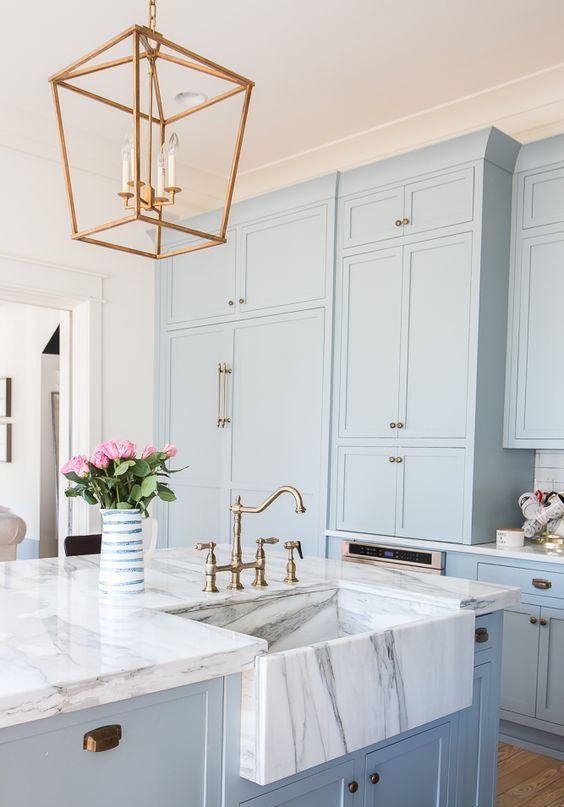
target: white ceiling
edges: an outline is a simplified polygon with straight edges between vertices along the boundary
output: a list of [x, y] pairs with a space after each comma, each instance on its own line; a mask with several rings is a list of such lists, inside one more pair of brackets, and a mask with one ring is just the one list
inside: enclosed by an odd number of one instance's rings
[[[256, 81], [237, 189], [240, 198], [339, 168], [348, 167], [493, 123], [523, 142], [564, 131], [564, 70], [562, 43], [564, 4], [559, 0], [402, 0], [209, 0], [200, 3], [183, 0], [158, 0], [157, 30], [176, 41]], [[13, 2], [2, 4], [2, 28], [12, 34], [3, 38], [0, 143], [58, 159], [53, 111], [47, 77], [134, 22], [146, 23], [146, 0], [97, 0], [96, 4], [72, 0]], [[210, 176], [221, 126], [200, 137], [198, 158], [184, 155], [201, 195], [193, 209], [208, 207], [217, 199], [217, 177]], [[71, 124], [86, 140], [98, 105], [92, 104], [92, 113], [85, 111]], [[87, 169], [105, 173], [90, 158]], [[119, 154], [119, 138], [106, 146]]]

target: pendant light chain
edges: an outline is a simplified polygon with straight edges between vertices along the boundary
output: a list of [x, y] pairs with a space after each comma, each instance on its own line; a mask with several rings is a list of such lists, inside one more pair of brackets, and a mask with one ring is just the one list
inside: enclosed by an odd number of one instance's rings
[[156, 0], [149, 0], [149, 21], [148, 26], [154, 33], [156, 30]]

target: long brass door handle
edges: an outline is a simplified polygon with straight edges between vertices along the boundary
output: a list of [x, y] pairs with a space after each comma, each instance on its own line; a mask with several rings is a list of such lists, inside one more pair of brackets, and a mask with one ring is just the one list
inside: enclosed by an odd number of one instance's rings
[[231, 419], [226, 415], [227, 409], [227, 375], [232, 373], [232, 371], [225, 362], [223, 365], [223, 382], [222, 405], [222, 428], [224, 428], [226, 424], [231, 423]]
[[223, 427], [223, 423], [221, 410], [222, 404], [222, 389], [223, 369], [223, 365], [220, 363], [218, 363], [218, 382], [217, 405], [217, 428]]

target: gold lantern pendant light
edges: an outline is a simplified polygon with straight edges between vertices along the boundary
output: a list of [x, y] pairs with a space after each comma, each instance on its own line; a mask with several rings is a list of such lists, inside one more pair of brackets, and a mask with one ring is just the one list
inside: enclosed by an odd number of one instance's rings
[[[225, 243], [229, 217], [252, 89], [254, 82], [171, 41], [156, 31], [156, 0], [149, 0], [149, 18], [147, 26], [133, 25], [115, 37], [50, 77], [59, 135], [71, 223], [71, 237], [76, 240], [158, 259]], [[125, 139], [121, 148], [121, 189], [119, 193], [127, 215], [86, 229], [79, 229], [71, 176], [71, 170], [59, 94], [60, 89], [77, 93], [96, 103], [102, 103], [124, 112], [132, 121], [132, 134]], [[173, 123], [239, 94], [243, 96], [240, 117], [233, 148], [224, 203], [217, 232], [200, 231], [165, 219], [164, 209], [175, 205], [176, 196], [183, 190], [177, 183], [177, 155], [180, 145], [178, 135], [169, 129]], [[163, 61], [196, 74], [205, 74], [230, 84], [229, 89], [209, 98], [203, 96], [182, 111], [167, 115], [159, 81], [159, 65]], [[72, 83], [77, 78], [121, 67], [132, 64], [132, 106], [118, 102]], [[138, 220], [155, 227], [154, 252], [105, 240], [107, 232]], [[186, 234], [191, 240], [176, 248], [163, 249], [162, 228]], [[95, 60], [112, 48], [129, 39], [132, 45], [130, 55], [101, 62]], [[141, 108], [141, 69], [148, 69], [148, 102], [146, 113]], [[141, 121], [147, 124], [146, 164], [142, 165], [141, 142]], [[151, 179], [156, 174], [155, 186]]]

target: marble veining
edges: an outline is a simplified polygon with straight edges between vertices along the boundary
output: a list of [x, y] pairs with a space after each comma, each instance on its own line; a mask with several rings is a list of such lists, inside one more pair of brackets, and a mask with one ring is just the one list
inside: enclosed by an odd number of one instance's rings
[[[0, 563], [0, 728], [45, 717], [251, 669], [256, 658], [267, 653], [267, 640], [237, 630], [236, 619], [231, 626], [184, 618], [190, 609], [201, 610], [203, 605], [232, 605], [236, 610], [242, 601], [250, 603], [267, 619], [268, 602], [284, 591], [284, 603], [289, 606], [294, 596], [310, 593], [310, 602], [331, 600], [337, 587], [344, 583], [356, 589], [356, 597], [380, 597], [379, 607], [370, 618], [386, 629], [385, 613], [397, 615], [408, 606], [422, 616], [433, 617], [433, 612], [466, 610], [472, 615], [499, 609], [518, 602], [518, 589], [456, 579], [385, 570], [313, 558], [299, 563], [300, 583], [291, 588], [282, 582], [285, 574], [285, 553], [269, 552], [269, 588], [263, 591], [250, 588], [252, 573], [242, 579], [247, 587], [242, 593], [224, 591], [216, 595], [202, 593], [203, 567], [201, 554], [189, 549], [159, 550], [146, 566], [146, 590], [122, 603], [98, 594], [98, 557], [84, 557]], [[345, 605], [341, 609], [342, 642], [357, 640], [347, 625]], [[228, 546], [218, 548], [220, 563], [229, 558]], [[301, 622], [297, 613], [295, 627]]]

